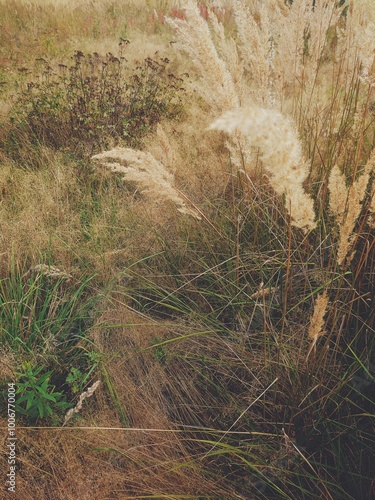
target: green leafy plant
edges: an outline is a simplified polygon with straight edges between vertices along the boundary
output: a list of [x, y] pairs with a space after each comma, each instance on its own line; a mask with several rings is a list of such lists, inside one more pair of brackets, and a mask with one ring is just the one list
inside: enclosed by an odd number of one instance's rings
[[[66, 383], [70, 386], [72, 394], [76, 394], [83, 391], [93, 374], [98, 367], [102, 358], [102, 353], [92, 350], [85, 353], [85, 362], [79, 364], [80, 368], [73, 366], [70, 369], [70, 371], [66, 379]], [[87, 370], [83, 369], [87, 366]]]
[[66, 381], [71, 387], [74, 394], [78, 393], [81, 389], [82, 383], [83, 374], [82, 374], [81, 370], [78, 369], [74, 367], [72, 367], [66, 379]]
[[16, 409], [19, 414], [26, 416], [29, 421], [50, 418], [55, 422], [57, 421], [56, 412], [63, 412], [74, 405], [67, 402], [62, 392], [55, 391], [55, 386], [50, 382], [53, 371], [49, 371], [42, 373], [45, 367], [41, 366], [36, 368], [29, 362], [24, 362], [22, 370], [18, 375], [20, 380], [17, 383], [17, 390]]

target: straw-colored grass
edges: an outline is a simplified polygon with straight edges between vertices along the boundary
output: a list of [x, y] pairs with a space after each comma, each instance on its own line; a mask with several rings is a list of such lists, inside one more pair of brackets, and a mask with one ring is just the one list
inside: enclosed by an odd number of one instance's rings
[[[17, 417], [17, 499], [129, 498], [208, 499], [365, 499], [373, 497], [374, 438], [373, 433], [375, 240], [374, 235], [374, 59], [375, 7], [372, 1], [283, 0], [171, 0], [77, 1], [1, 0], [0, 19], [0, 149], [0, 391], [5, 402], [8, 381], [21, 388]], [[164, 98], [158, 94], [161, 124], [134, 131], [131, 146], [126, 135], [110, 134], [111, 120], [91, 124], [92, 113], [77, 115], [79, 143], [69, 140], [64, 127], [64, 142], [45, 141], [49, 130], [36, 125], [31, 135], [25, 123], [15, 131], [15, 108], [30, 82], [35, 59], [42, 57], [55, 69], [60, 63], [69, 67], [74, 50], [90, 54], [116, 53], [121, 36], [130, 75], [142, 74], [144, 57], [170, 69], [161, 72], [169, 92], [183, 86], [179, 116], [163, 113]], [[65, 98], [49, 99], [59, 87], [50, 82], [48, 98], [43, 100], [43, 84], [36, 95], [42, 104], [27, 118], [43, 125], [57, 114], [69, 124]], [[141, 85], [148, 99], [130, 93], [139, 123], [146, 123], [154, 94]], [[105, 123], [102, 152], [90, 135]], [[1, 437], [7, 438], [7, 412], [0, 416]], [[82, 83], [90, 73], [89, 57], [82, 70], [81, 59]], [[8, 468], [6, 452], [0, 455], [2, 470]]]

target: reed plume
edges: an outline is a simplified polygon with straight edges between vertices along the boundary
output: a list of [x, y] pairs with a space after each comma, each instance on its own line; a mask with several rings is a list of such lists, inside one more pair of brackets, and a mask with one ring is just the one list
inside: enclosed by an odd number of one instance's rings
[[167, 18], [167, 22], [176, 32], [178, 39], [178, 44], [181, 49], [189, 54], [200, 73], [201, 77], [201, 83], [199, 86], [199, 91], [202, 96], [213, 109], [220, 112], [230, 109], [236, 109], [239, 105], [239, 98], [237, 94], [232, 76], [225, 63], [219, 56], [213, 41], [209, 27], [206, 21], [201, 16], [197, 3], [191, 0], [187, 0], [184, 4], [185, 20]]
[[287, 209], [290, 213], [293, 225], [306, 230], [312, 230], [316, 224], [312, 198], [303, 190], [303, 184], [309, 173], [308, 165], [303, 157], [301, 144], [291, 120], [275, 110], [269, 110], [253, 105], [244, 109], [228, 112], [212, 123], [210, 128], [224, 131], [231, 134], [238, 131], [244, 134], [251, 146], [259, 148], [266, 170], [270, 174], [269, 181], [276, 193], [285, 196]]
[[362, 208], [362, 202], [366, 195], [367, 187], [369, 183], [370, 177], [375, 168], [375, 148], [374, 148], [365, 166], [362, 174], [347, 187], [345, 175], [340, 170], [338, 166], [334, 166], [330, 174], [328, 186], [330, 195], [329, 204], [330, 210], [334, 217], [339, 229], [339, 240], [337, 258], [338, 264], [342, 266], [351, 262], [354, 254], [348, 255], [353, 245], [355, 239], [354, 228]]
[[240, 102], [246, 100], [249, 93], [249, 89], [245, 82], [244, 75], [245, 68], [243, 56], [242, 57], [236, 40], [232, 37], [228, 37], [225, 32], [224, 26], [210, 9], [208, 12], [208, 17], [209, 25], [211, 29], [210, 33], [216, 49], [219, 56], [224, 63], [231, 75], [238, 98]]
[[197, 211], [186, 206], [184, 198], [174, 186], [174, 177], [161, 162], [159, 162], [149, 153], [135, 150], [128, 148], [122, 148], [118, 147], [106, 152], [93, 156], [92, 159], [98, 161], [104, 166], [110, 168], [112, 172], [124, 174], [123, 180], [134, 182], [142, 188], [142, 192], [146, 194], [153, 199], [162, 201], [169, 200], [175, 204], [179, 212], [193, 217], [200, 220], [200, 217]]
[[346, 24], [347, 28], [345, 37], [341, 40], [343, 48], [355, 54], [355, 58], [359, 56], [361, 63], [360, 78], [364, 84], [374, 84], [374, 75], [370, 68], [373, 68], [375, 59], [375, 9], [373, 0], [362, 0], [360, 1], [352, 2], [347, 13], [347, 20]]
[[325, 333], [324, 327], [325, 323], [324, 318], [327, 311], [329, 300], [326, 290], [318, 296], [315, 302], [314, 311], [310, 321], [308, 332], [308, 336], [311, 342], [307, 355], [306, 359], [308, 358], [311, 352], [316, 346], [317, 341], [319, 337], [323, 336]]
[[241, 53], [242, 62], [248, 77], [248, 85], [247, 92], [256, 102], [262, 105], [271, 106], [275, 105], [273, 93], [273, 84], [274, 80], [273, 75], [275, 50], [274, 38], [271, 31], [269, 11], [270, 12], [269, 8], [258, 2], [256, 8], [256, 12], [252, 12], [244, 0], [233, 0], [232, 3], [237, 30], [239, 52]]

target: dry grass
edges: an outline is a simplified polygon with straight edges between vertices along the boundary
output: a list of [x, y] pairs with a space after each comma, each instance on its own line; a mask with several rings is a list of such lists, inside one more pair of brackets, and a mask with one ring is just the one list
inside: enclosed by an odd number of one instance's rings
[[130, 258], [136, 258], [136, 244], [134, 236], [143, 234], [142, 238], [147, 253], [155, 247], [155, 238], [152, 229], [145, 227], [141, 229], [148, 217], [143, 201], [126, 196], [127, 190], [122, 189], [124, 195], [118, 196], [119, 184], [105, 173], [80, 175], [73, 163], [65, 161], [60, 155], [49, 152], [43, 167], [36, 171], [19, 170], [12, 162], [4, 162], [0, 173], [3, 202], [0, 208], [2, 227], [0, 256], [3, 273], [9, 268], [12, 255], [20, 262], [28, 260], [30, 265], [39, 263], [41, 258], [51, 258], [57, 266], [69, 271], [88, 268], [99, 273], [105, 280], [110, 276], [116, 262], [121, 266]]
[[[58, 358], [62, 369], [51, 380], [72, 405], [59, 416], [62, 426], [49, 427], [48, 419], [17, 418], [17, 494], [20, 499], [129, 498], [238, 498], [323, 498], [372, 498], [373, 429], [375, 240], [373, 231], [374, 199], [374, 8], [371, 0], [351, 2], [349, 8], [334, 1], [295, 0], [290, 2], [232, 0], [213, 2], [159, 0], [114, 2], [2, 0], [0, 61], [2, 140], [13, 100], [29, 81], [26, 69], [40, 55], [54, 62], [67, 61], [73, 50], [114, 52], [120, 37], [132, 39], [127, 55], [129, 68], [146, 55], [168, 57], [172, 70], [184, 75], [183, 113], [179, 122], [165, 119], [132, 150], [123, 143], [86, 161], [65, 150], [56, 151], [25, 141], [23, 153], [35, 159], [27, 169], [0, 152], [0, 283], [10, 298], [11, 284], [19, 287], [0, 313], [0, 328], [11, 323], [18, 310], [22, 312], [19, 323], [32, 337], [33, 311], [54, 317], [73, 282], [84, 283], [82, 276], [96, 275], [72, 303], [101, 292], [85, 323], [79, 323], [79, 342]], [[21, 363], [0, 331], [0, 375], [4, 382], [19, 377], [26, 360], [48, 364], [47, 336]], [[60, 377], [74, 367], [77, 387]], [[27, 299], [33, 286], [41, 292], [32, 304]], [[5, 438], [7, 419], [1, 416], [0, 425]], [[49, 301], [49, 289], [59, 296]], [[83, 366], [93, 367], [87, 378]], [[19, 331], [12, 332], [16, 346]], [[7, 467], [4, 453], [0, 462]]]
[[213, 481], [209, 481], [190, 468], [184, 470], [178, 466], [189, 458], [181, 440], [167, 432], [128, 432], [124, 429], [112, 429], [107, 417], [107, 429], [94, 431], [77, 428], [62, 430], [19, 430], [18, 436], [23, 445], [18, 451], [22, 455], [16, 493], [23, 499], [41, 498], [74, 499], [78, 497], [83, 499], [122, 498], [141, 498], [148, 495], [155, 498], [162, 497], [177, 498], [181, 496], [193, 498], [197, 495], [220, 495], [220, 491]]
[[[201, 496], [214, 497], [223, 493], [222, 486], [200, 472], [199, 455], [195, 458], [189, 450], [192, 437], [188, 431], [178, 430], [173, 411], [186, 405], [181, 392], [182, 386], [193, 402], [198, 392], [188, 376], [171, 377], [170, 368], [161, 364], [155, 356], [155, 349], [149, 348], [155, 338], [164, 340], [179, 327], [183, 336], [187, 326], [146, 320], [132, 312], [118, 300], [98, 320], [92, 334], [96, 344], [106, 352], [105, 370], [107, 374], [104, 385], [110, 384], [117, 394], [130, 427], [124, 427], [118, 412], [114, 408], [107, 392], [99, 388], [93, 396], [96, 402], [82, 409], [82, 418], [68, 421], [65, 428], [45, 429], [18, 428], [20, 462], [17, 480], [17, 491], [20, 498], [48, 498], [52, 495], [56, 498], [140, 498], [144, 495], [166, 496], [172, 498]], [[108, 329], [109, 324], [125, 325]]]

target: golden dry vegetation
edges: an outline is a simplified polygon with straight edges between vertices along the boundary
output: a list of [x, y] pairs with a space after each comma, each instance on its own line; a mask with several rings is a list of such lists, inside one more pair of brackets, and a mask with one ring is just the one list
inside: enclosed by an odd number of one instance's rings
[[[375, 6], [371, 0], [227, 0], [217, 1], [175, 0], [0, 0], [0, 374], [2, 438], [8, 437], [7, 383], [16, 385], [16, 499], [263, 499], [370, 499], [374, 494], [374, 308], [375, 256], [374, 231], [375, 107], [374, 88]], [[9, 454], [4, 446], [1, 453], [3, 476], [1, 499], [11, 497], [6, 480]]]

